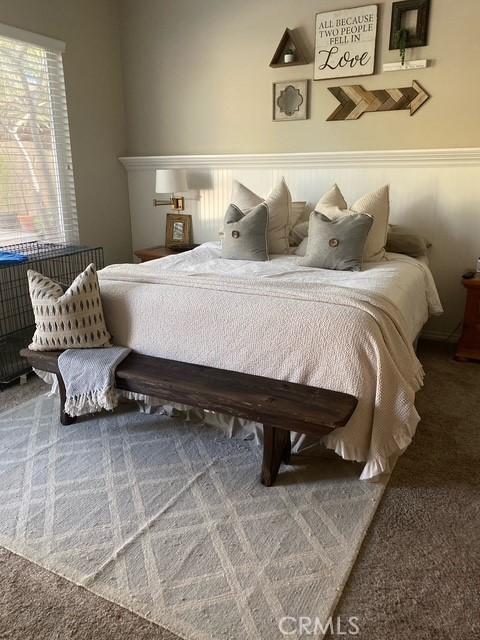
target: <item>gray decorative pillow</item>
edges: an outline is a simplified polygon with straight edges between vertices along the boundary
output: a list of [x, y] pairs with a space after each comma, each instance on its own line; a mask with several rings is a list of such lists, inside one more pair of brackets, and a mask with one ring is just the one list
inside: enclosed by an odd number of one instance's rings
[[259, 196], [236, 180], [233, 181], [231, 202], [244, 211], [263, 203], [267, 205], [268, 209], [268, 249], [270, 254], [289, 254], [289, 244], [288, 240], [291, 211], [291, 195], [283, 177], [280, 182], [275, 186], [265, 198]]
[[268, 206], [264, 203], [242, 212], [235, 204], [230, 204], [225, 215], [224, 224], [224, 231], [222, 251], [222, 257], [226, 259], [258, 261], [265, 261], [269, 259], [268, 252]]
[[308, 242], [308, 236], [306, 236], [301, 242], [297, 248], [296, 246], [295, 254], [298, 256], [304, 257], [306, 254]]
[[308, 235], [308, 228], [309, 224], [308, 220], [299, 223], [293, 227], [290, 233], [289, 237], [291, 246], [296, 246], [300, 244]]
[[36, 351], [106, 347], [110, 346], [110, 336], [106, 328], [100, 295], [97, 275], [94, 264], [90, 264], [73, 282], [66, 291], [58, 283], [43, 275], [32, 270], [27, 271], [30, 295], [36, 324], [36, 330], [29, 348]]
[[333, 219], [329, 218], [324, 214], [313, 211], [310, 216], [306, 255], [299, 263], [303, 266], [336, 270], [343, 270], [360, 271], [362, 264], [362, 257], [368, 234], [373, 223], [373, 218], [367, 214], [359, 214], [353, 213]]
[[422, 257], [427, 255], [427, 245], [424, 239], [418, 235], [389, 232], [387, 236], [386, 251], [389, 252], [403, 254], [416, 258]]
[[416, 258], [427, 256], [427, 250], [431, 245], [431, 243], [423, 237], [409, 231], [409, 230], [397, 225], [389, 225], [387, 237], [386, 251], [395, 253], [404, 254]]

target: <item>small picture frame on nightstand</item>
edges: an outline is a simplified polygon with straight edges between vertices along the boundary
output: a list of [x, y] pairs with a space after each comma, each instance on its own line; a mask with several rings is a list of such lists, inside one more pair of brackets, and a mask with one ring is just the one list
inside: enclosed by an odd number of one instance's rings
[[191, 215], [185, 214], [167, 214], [166, 229], [166, 246], [170, 248], [192, 246], [193, 242], [192, 231], [192, 224]]

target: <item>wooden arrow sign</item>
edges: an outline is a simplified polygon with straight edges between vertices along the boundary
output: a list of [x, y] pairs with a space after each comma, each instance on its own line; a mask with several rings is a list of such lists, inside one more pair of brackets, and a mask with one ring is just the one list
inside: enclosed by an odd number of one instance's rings
[[361, 117], [364, 113], [371, 112], [402, 110], [409, 109], [412, 116], [431, 96], [414, 80], [412, 87], [367, 91], [362, 86], [358, 85], [328, 88], [330, 92], [339, 100], [340, 106], [328, 117], [327, 121], [355, 120]]

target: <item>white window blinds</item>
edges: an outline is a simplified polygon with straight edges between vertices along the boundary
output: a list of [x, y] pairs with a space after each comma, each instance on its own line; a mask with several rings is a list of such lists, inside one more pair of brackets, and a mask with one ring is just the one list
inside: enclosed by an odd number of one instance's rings
[[32, 241], [78, 243], [78, 231], [67, 112], [60, 42], [0, 25], [0, 246]]

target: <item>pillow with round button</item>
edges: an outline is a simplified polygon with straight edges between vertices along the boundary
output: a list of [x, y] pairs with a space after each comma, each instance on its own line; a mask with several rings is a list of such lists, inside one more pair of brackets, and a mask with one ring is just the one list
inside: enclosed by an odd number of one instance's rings
[[314, 211], [310, 215], [308, 236], [297, 249], [297, 255], [301, 255], [305, 249], [304, 258], [298, 262], [303, 266], [335, 270], [341, 270], [360, 271], [362, 266], [362, 258], [367, 237], [373, 223], [373, 217], [367, 214], [355, 213], [332, 219], [321, 213]]
[[389, 215], [389, 189], [387, 185], [358, 199], [351, 207], [347, 207], [347, 203], [336, 183], [317, 203], [315, 210], [324, 214], [331, 218], [335, 218], [347, 215], [360, 213], [370, 215], [373, 219], [372, 226], [365, 245], [363, 260], [367, 262], [376, 262], [385, 259], [385, 248]]
[[291, 216], [291, 194], [283, 177], [280, 182], [273, 188], [265, 198], [259, 196], [237, 180], [233, 180], [231, 202], [236, 206], [243, 211], [255, 207], [260, 204], [265, 204], [268, 208], [268, 250], [270, 254], [289, 254], [289, 227]]
[[222, 257], [226, 259], [238, 260], [265, 261], [269, 259], [268, 250], [268, 229], [269, 211], [265, 202], [250, 209], [242, 210], [234, 204], [230, 204], [224, 217], [224, 232], [222, 244]]

